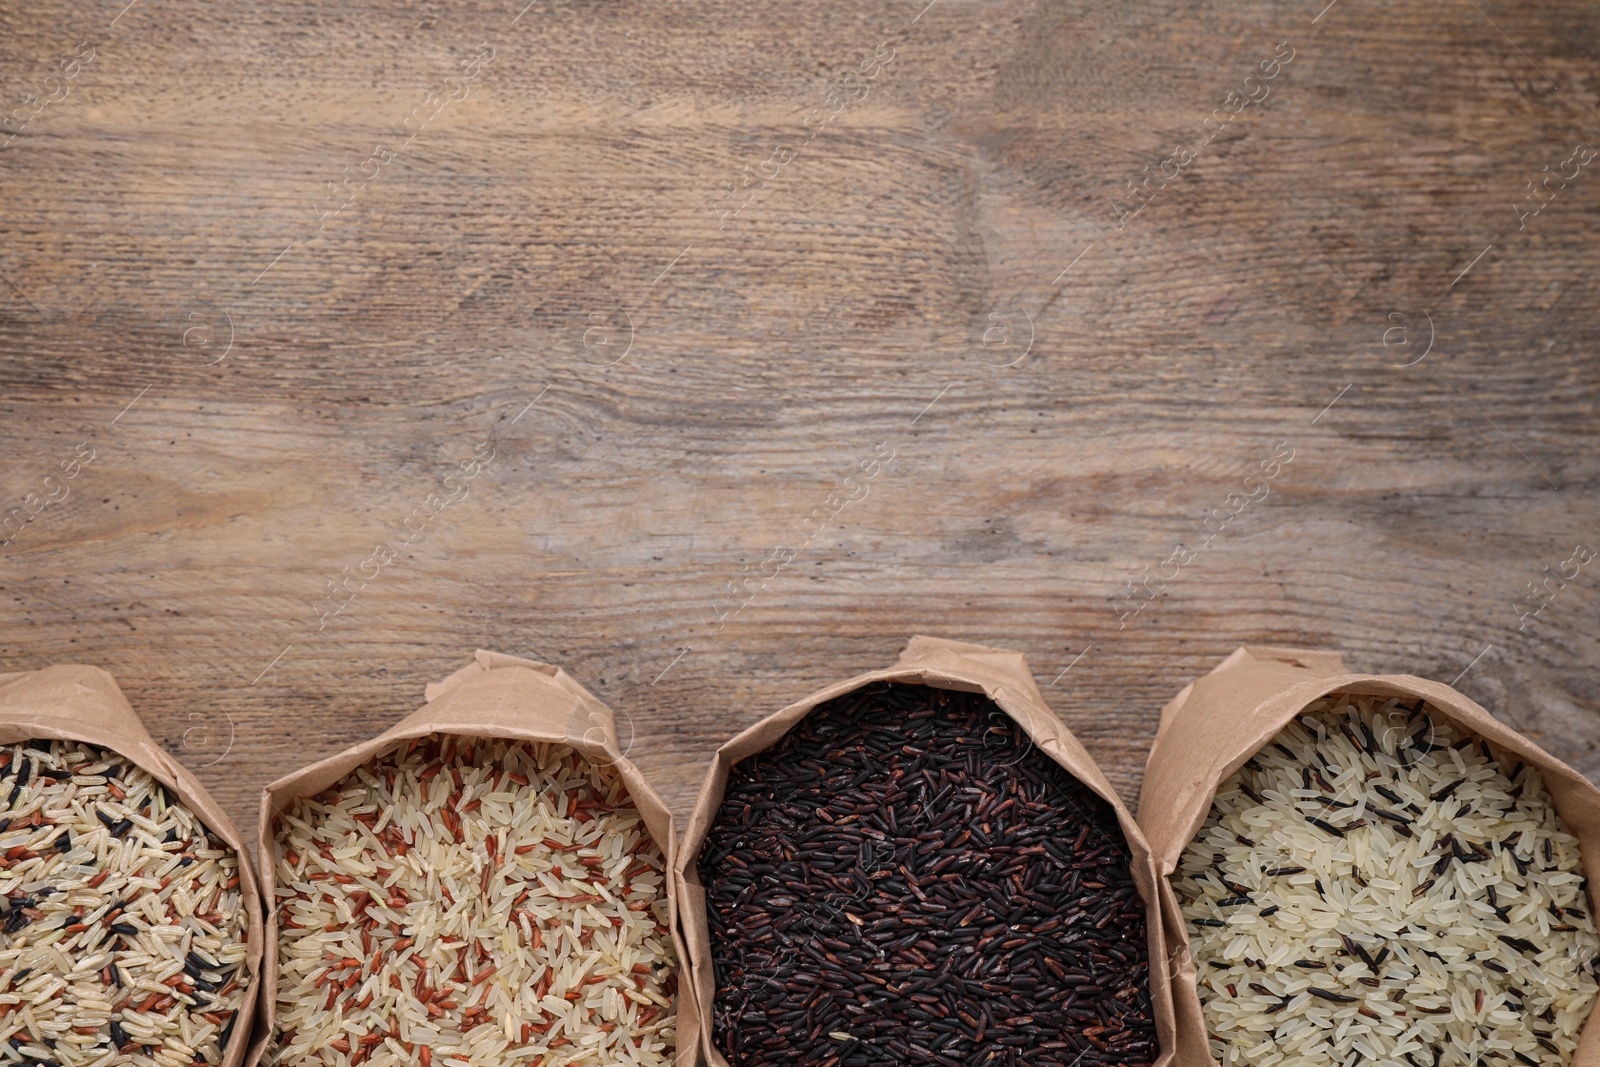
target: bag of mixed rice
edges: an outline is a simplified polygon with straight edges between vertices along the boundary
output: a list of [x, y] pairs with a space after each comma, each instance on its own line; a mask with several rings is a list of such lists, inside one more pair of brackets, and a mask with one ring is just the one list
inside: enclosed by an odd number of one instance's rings
[[97, 668], [63, 664], [29, 673], [0, 675], [0, 951], [0, 1040], [11, 1062], [83, 1067], [113, 1063], [149, 1067], [238, 1066], [249, 1044], [264, 938], [259, 889], [237, 830], [194, 777], [155, 743], [109, 674]]
[[1251, 646], [1239, 650], [1167, 705], [1148, 763], [1139, 814], [1162, 876], [1182, 1064], [1268, 1067], [1280, 1063], [1407, 1063], [1420, 1067], [1484, 1064], [1547, 1067], [1600, 1063], [1600, 1029], [1587, 1021], [1596, 995], [1595, 967], [1600, 951], [1586, 879], [1600, 872], [1600, 790], [1447, 685], [1415, 677], [1350, 674], [1336, 654]]
[[698, 1036], [691, 989], [679, 990], [671, 813], [617, 745], [612, 712], [557, 667], [480, 651], [473, 663], [427, 691], [428, 704], [379, 736], [272, 783], [264, 794], [260, 826], [262, 878], [271, 903], [261, 1056], [283, 1065], [494, 1067], [692, 1064]]

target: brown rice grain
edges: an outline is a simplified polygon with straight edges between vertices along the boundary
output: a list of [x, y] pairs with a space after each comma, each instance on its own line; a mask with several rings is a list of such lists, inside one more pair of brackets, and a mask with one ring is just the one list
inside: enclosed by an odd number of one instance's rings
[[442, 1067], [599, 1067], [668, 1065], [675, 1054], [677, 965], [668, 924], [664, 859], [619, 778], [564, 746], [436, 736], [405, 743], [357, 768], [320, 795], [295, 799], [278, 817], [276, 836], [280, 963], [274, 1062], [349, 1067], [422, 1063]]

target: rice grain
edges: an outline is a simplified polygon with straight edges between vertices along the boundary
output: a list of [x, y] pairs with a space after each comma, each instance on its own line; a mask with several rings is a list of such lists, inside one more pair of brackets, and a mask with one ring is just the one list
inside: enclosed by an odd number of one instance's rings
[[1173, 882], [1183, 905], [1212, 1052], [1227, 1067], [1313, 1062], [1342, 1066], [1366, 1060], [1434, 1067], [1487, 1063], [1556, 1067], [1569, 1062], [1597, 991], [1594, 971], [1599, 950], [1576, 843], [1551, 804], [1537, 771], [1518, 762], [1508, 770], [1490, 747], [1420, 701], [1407, 708], [1396, 699], [1338, 694], [1313, 703], [1221, 786], [1203, 828], [1186, 850]]
[[74, 741], [37, 741], [7, 746], [0, 754], [0, 792], [7, 797], [0, 829], [0, 1063], [183, 1067], [221, 1062], [237, 1012], [250, 991], [245, 973], [247, 915], [240, 897], [239, 857], [148, 773], [115, 753]]
[[275, 1063], [346, 1067], [420, 1063], [425, 1067], [552, 1067], [668, 1064], [675, 1052], [676, 961], [668, 927], [664, 859], [620, 780], [563, 745], [509, 743], [436, 736], [407, 743], [357, 768], [321, 795], [296, 799], [279, 815], [276, 839], [280, 966]]

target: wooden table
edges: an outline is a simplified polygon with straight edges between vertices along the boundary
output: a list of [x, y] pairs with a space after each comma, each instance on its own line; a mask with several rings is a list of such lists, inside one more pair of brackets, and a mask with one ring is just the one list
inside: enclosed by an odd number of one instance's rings
[[1445, 679], [1590, 774], [1600, 773], [1596, 566], [1572, 562], [1578, 545], [1597, 547], [1600, 200], [1596, 4], [1467, 0], [1210, 5], [948, 0], [790, 6], [671, 0], [661, 5], [506, 3], [365, 5], [44, 0], [0, 15], [6, 145], [0, 152], [5, 546], [0, 671], [78, 660], [111, 668], [152, 728], [249, 828], [262, 783], [380, 730], [480, 646], [558, 662], [625, 714], [637, 761], [685, 811], [712, 748], [735, 730], [826, 683], [887, 662], [918, 631], [1025, 650], [1052, 703], [1133, 802], [1159, 708], [1184, 683], [1247, 641], [1341, 649], [1352, 667]]

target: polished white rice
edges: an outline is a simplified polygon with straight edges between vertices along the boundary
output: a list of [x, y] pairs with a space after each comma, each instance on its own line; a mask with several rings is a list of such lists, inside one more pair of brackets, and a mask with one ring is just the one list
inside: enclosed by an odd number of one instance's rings
[[1554, 1067], [1568, 1062], [1596, 994], [1595, 963], [1600, 948], [1585, 891], [1577, 843], [1557, 816], [1537, 771], [1495, 751], [1422, 703], [1337, 694], [1316, 702], [1222, 785], [1204, 827], [1187, 849], [1173, 881], [1183, 905], [1212, 1051], [1226, 1067], [1308, 1064], [1405, 1063], [1427, 1067], [1477, 1063]]
[[285, 1065], [467, 1067], [602, 1067], [668, 1064], [675, 1053], [676, 961], [670, 937], [664, 858], [619, 779], [566, 747], [435, 737], [408, 743], [357, 769], [323, 794], [294, 801], [278, 818], [276, 840], [280, 964], [275, 1062]]
[[0, 1063], [45, 1063], [76, 1067], [175, 1067], [219, 1063], [248, 988], [245, 974], [247, 914], [241, 902], [238, 856], [148, 774], [115, 753], [70, 741], [36, 741], [0, 748], [0, 979]]

